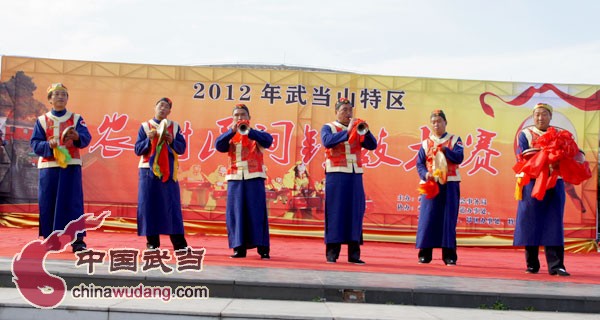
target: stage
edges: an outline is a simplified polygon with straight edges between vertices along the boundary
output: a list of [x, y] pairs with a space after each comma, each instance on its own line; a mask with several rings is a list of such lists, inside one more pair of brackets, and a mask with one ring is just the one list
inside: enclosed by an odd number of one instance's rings
[[[499, 303], [515, 310], [536, 310], [582, 312], [600, 312], [600, 253], [565, 253], [565, 263], [571, 277], [549, 276], [542, 251], [540, 257], [542, 266], [538, 274], [525, 274], [523, 249], [506, 248], [458, 247], [458, 266], [444, 266], [439, 249], [434, 251], [434, 260], [429, 264], [418, 264], [414, 245], [377, 242], [366, 242], [362, 247], [362, 255], [365, 265], [347, 264], [344, 245], [340, 258], [336, 264], [325, 263], [323, 239], [275, 236], [271, 238], [271, 260], [261, 260], [255, 250], [249, 250], [246, 259], [231, 259], [225, 236], [187, 235], [189, 245], [195, 249], [206, 248], [202, 271], [165, 274], [158, 272], [108, 272], [108, 262], [95, 266], [94, 275], [88, 275], [85, 267], [76, 267], [74, 254], [70, 252], [48, 253], [46, 267], [52, 273], [54, 269], [67, 283], [69, 287], [82, 283], [93, 283], [97, 285], [178, 285], [204, 285], [209, 288], [211, 297], [315, 301], [347, 301], [349, 296], [358, 294], [360, 302], [372, 303], [481, 308]], [[13, 287], [10, 262], [26, 243], [37, 239], [37, 228], [12, 228], [0, 227], [4, 241], [0, 244], [1, 272], [0, 282], [3, 287]], [[145, 238], [132, 233], [90, 231], [86, 239], [89, 249], [107, 251], [111, 249], [145, 249]], [[161, 249], [172, 249], [169, 238], [161, 236]]]

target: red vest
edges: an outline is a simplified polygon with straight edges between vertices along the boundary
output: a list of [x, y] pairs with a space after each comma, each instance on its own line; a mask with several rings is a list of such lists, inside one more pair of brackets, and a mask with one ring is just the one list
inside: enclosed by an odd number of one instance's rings
[[[426, 165], [428, 172], [433, 173], [433, 165], [434, 155], [433, 150], [437, 148], [439, 145], [447, 147], [452, 150], [457, 142], [459, 137], [451, 134], [447, 134], [442, 139], [438, 138], [432, 135], [422, 142], [422, 147], [426, 152]], [[447, 161], [448, 170], [447, 175], [447, 181], [461, 181], [461, 178], [458, 169], [459, 164], [454, 163], [448, 160]]]
[[[363, 173], [362, 164], [362, 148], [359, 140], [357, 139], [351, 142], [347, 141], [338, 144], [332, 148], [326, 150], [326, 172]], [[337, 122], [326, 123], [331, 129], [333, 133], [340, 132], [347, 129], [347, 127]]]
[[[49, 112], [39, 117], [38, 120], [43, 128], [48, 139], [56, 137], [59, 138], [59, 144], [67, 149], [72, 159], [66, 165], [81, 165], [82, 163], [78, 147], [73, 146], [67, 147], [63, 144], [62, 137], [62, 132], [70, 126], [76, 127], [81, 115], [67, 111], [63, 116], [58, 117]], [[38, 168], [60, 167], [53, 156], [49, 157], [40, 157], [38, 161]]]
[[227, 180], [243, 180], [257, 178], [266, 178], [263, 160], [263, 148], [255, 141], [249, 139], [247, 135], [242, 135], [236, 132], [234, 136], [230, 141], [228, 154], [229, 162], [229, 166], [226, 177]]
[[[148, 121], [141, 124], [144, 130], [147, 136], [152, 129], [158, 129], [160, 123], [157, 123], [152, 119]], [[150, 168], [149, 164], [149, 160], [154, 150], [153, 150], [141, 156], [138, 168]], [[179, 127], [178, 123], [167, 119], [168, 123], [167, 130], [173, 138], [177, 132]], [[153, 138], [158, 140], [158, 135]], [[173, 152], [173, 150], [169, 148], [169, 152]], [[177, 157], [176, 153], [174, 156]]]

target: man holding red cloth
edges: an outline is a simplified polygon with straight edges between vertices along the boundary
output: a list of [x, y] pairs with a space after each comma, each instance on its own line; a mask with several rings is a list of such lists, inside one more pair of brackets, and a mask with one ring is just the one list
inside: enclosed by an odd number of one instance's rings
[[229, 163], [226, 177], [227, 187], [226, 223], [227, 227], [229, 246], [234, 251], [230, 258], [246, 258], [247, 250], [255, 248], [262, 259], [270, 259], [270, 244], [265, 184], [266, 174], [266, 169], [263, 158], [264, 150], [270, 148], [273, 142], [273, 136], [266, 131], [250, 128], [250, 115], [249, 108], [244, 104], [237, 104], [232, 111], [233, 121], [228, 130], [222, 134], [216, 139], [215, 144], [217, 151], [228, 154]]
[[342, 244], [348, 244], [348, 263], [363, 265], [364, 261], [360, 259], [360, 246], [363, 242], [363, 222], [366, 206], [365, 193], [363, 183], [362, 149], [375, 150], [377, 146], [377, 138], [369, 131], [361, 135], [357, 129], [363, 121], [353, 116], [353, 106], [347, 98], [340, 98], [335, 105], [335, 112], [336, 120], [325, 124], [321, 130], [321, 139], [326, 150], [325, 209], [325, 229], [326, 259], [328, 263], [336, 263], [340, 253]]
[[518, 178], [515, 196], [519, 200], [517, 214], [517, 218], [513, 245], [518, 246], [525, 246], [525, 254], [527, 267], [526, 272], [534, 274], [540, 270], [540, 263], [538, 258], [539, 246], [544, 245], [549, 275], [569, 276], [564, 263], [564, 229], [563, 222], [565, 202], [565, 190], [564, 181], [571, 183], [578, 184], [591, 176], [589, 168], [571, 135], [568, 131], [555, 127], [550, 126], [553, 110], [551, 106], [545, 103], [538, 103], [533, 110], [534, 126], [525, 127], [519, 134], [518, 139], [517, 155], [518, 161], [514, 168]]
[[141, 156], [139, 165], [138, 203], [137, 216], [138, 236], [147, 236], [147, 249], [157, 249], [160, 245], [160, 233], [169, 235], [175, 251], [187, 248], [187, 244], [184, 234], [179, 185], [177, 177], [178, 163], [178, 156], [186, 151], [186, 141], [181, 133], [181, 129], [178, 123], [167, 119], [172, 107], [172, 101], [166, 97], [158, 100], [154, 107], [155, 117], [141, 124], [134, 150], [137, 156]]
[[431, 130], [430, 136], [423, 140], [418, 155], [416, 164], [421, 187], [429, 185], [434, 187], [434, 191], [422, 194], [420, 198], [419, 218], [416, 239], [416, 246], [419, 250], [418, 255], [419, 263], [426, 264], [432, 261], [433, 248], [442, 248], [442, 259], [446, 266], [455, 266], [458, 258], [457, 253], [456, 228], [459, 210], [461, 177], [459, 173], [459, 167], [464, 159], [464, 150], [461, 138], [457, 135], [451, 134], [446, 131], [447, 121], [445, 113], [440, 109], [432, 111], [429, 118]]

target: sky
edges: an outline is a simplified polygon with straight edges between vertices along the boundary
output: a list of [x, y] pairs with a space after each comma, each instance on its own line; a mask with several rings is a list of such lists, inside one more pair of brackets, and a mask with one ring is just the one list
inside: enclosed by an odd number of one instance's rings
[[0, 21], [3, 27], [0, 36], [0, 55], [91, 61], [168, 65], [197, 66], [219, 64], [259, 64], [313, 67], [368, 74], [436, 78], [464, 79], [539, 83], [600, 84], [600, 0], [499, 0], [495, 1], [477, 0], [304, 0], [300, 1], [270, 0], [172, 0], [166, 1], [142, 0], [0, 0]]

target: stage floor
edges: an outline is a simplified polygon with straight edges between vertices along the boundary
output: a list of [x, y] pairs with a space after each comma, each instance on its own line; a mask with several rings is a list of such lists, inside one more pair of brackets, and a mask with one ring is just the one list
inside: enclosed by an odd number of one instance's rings
[[[413, 244], [405, 244], [374, 242], [364, 242], [361, 257], [367, 264], [357, 265], [347, 263], [346, 246], [343, 246], [341, 256], [336, 264], [328, 264], [325, 260], [325, 247], [322, 239], [275, 236], [271, 236], [271, 260], [261, 260], [255, 250], [249, 250], [247, 258], [239, 259], [228, 258], [232, 253], [225, 236], [187, 235], [188, 244], [196, 249], [206, 248], [204, 266], [228, 266], [340, 271], [394, 274], [446, 276], [452, 277], [504, 279], [591, 284], [600, 284], [600, 254], [596, 252], [588, 253], [565, 253], [565, 265], [572, 276], [568, 277], [550, 276], [547, 272], [544, 254], [540, 252], [541, 269], [538, 274], [525, 274], [524, 251], [520, 248], [458, 247], [458, 262], [456, 266], [445, 266], [441, 258], [441, 250], [435, 248], [433, 261], [429, 264], [417, 264], [417, 251]], [[89, 232], [86, 241], [89, 248], [106, 251], [110, 249], [127, 248], [145, 249], [145, 237], [140, 237], [133, 233], [124, 233], [93, 231]], [[0, 244], [0, 257], [11, 258], [27, 243], [37, 239], [37, 228], [12, 228], [0, 227], [3, 240]], [[76, 260], [71, 252], [49, 253], [47, 259]], [[161, 248], [172, 249], [168, 236], [161, 236]]]
[[[492, 248], [458, 247], [458, 266], [446, 267], [441, 260], [439, 250], [434, 251], [434, 260], [429, 264], [417, 264], [415, 245], [374, 242], [366, 242], [362, 249], [362, 258], [367, 265], [354, 265], [346, 262], [347, 257], [343, 253], [336, 264], [325, 263], [323, 240], [311, 238], [271, 237], [271, 260], [261, 260], [255, 250], [248, 251], [248, 257], [241, 259], [231, 259], [226, 236], [187, 235], [188, 243], [195, 249], [206, 248], [202, 272], [178, 271], [166, 274], [158, 270], [109, 272], [108, 261], [96, 266], [93, 274], [88, 274], [86, 265], [77, 266], [75, 257], [71, 251], [47, 254], [45, 265], [47, 271], [64, 279], [70, 288], [82, 284], [101, 286], [179, 286], [206, 286], [210, 291], [210, 297], [240, 299], [292, 300], [330, 302], [352, 302], [353, 297], [360, 297], [361, 302], [383, 304], [477, 308], [505, 308], [513, 310], [527, 310], [600, 313], [600, 254], [596, 252], [583, 254], [567, 253], [565, 258], [570, 277], [549, 276], [542, 256], [542, 268], [538, 274], [525, 274], [523, 250], [512, 248]], [[0, 244], [0, 287], [14, 288], [11, 262], [24, 245], [37, 238], [37, 228], [24, 229], [0, 227], [3, 240]], [[132, 233], [91, 231], [86, 239], [89, 248], [104, 251], [129, 248], [144, 250], [145, 238]], [[162, 249], [171, 249], [169, 238], [162, 236]]]

